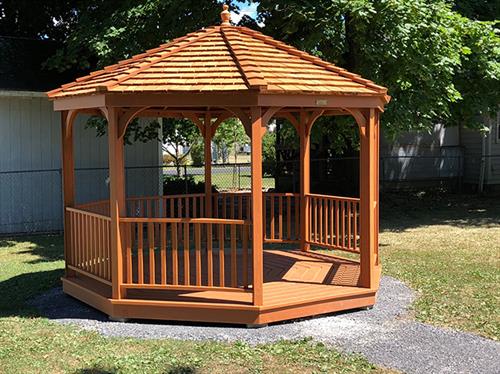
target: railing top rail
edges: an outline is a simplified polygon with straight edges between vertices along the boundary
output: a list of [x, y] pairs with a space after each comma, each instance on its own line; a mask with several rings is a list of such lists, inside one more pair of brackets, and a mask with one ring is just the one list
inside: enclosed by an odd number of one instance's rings
[[305, 195], [308, 197], [319, 198], [326, 199], [341, 200], [348, 201], [359, 202], [360, 200], [359, 198], [355, 198], [338, 196], [329, 195], [315, 194], [310, 193]]
[[75, 208], [83, 208], [98, 205], [104, 204], [108, 204], [109, 202], [108, 198], [103, 200], [100, 200], [89, 202], [83, 204], [79, 204], [75, 205]]
[[147, 196], [140, 196], [128, 197], [127, 196], [126, 201], [149, 200], [162, 199], [171, 199], [184, 198], [199, 197], [203, 197], [206, 195], [203, 193], [198, 193], [196, 194], [188, 194], [168, 195]]
[[293, 197], [296, 196], [300, 196], [300, 193], [294, 193], [286, 192], [288, 193], [274, 192], [264, 192], [264, 195], [269, 196], [285, 196], [285, 197], [289, 196]]
[[104, 220], [110, 221], [111, 219], [110, 217], [85, 210], [77, 208], [70, 207], [66, 207], [66, 211], [82, 214], [92, 217], [97, 218]]
[[208, 218], [155, 218], [133, 217], [121, 217], [119, 222], [142, 223], [177, 223], [200, 224], [222, 224], [245, 225], [251, 225], [251, 220], [230, 219]]

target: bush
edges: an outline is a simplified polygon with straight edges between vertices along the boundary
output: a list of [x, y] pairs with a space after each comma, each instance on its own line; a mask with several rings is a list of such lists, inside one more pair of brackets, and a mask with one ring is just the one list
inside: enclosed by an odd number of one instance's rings
[[[195, 182], [194, 177], [190, 176], [185, 177], [175, 176], [167, 175], [169, 176], [164, 176], [163, 183], [163, 191], [164, 195], [192, 194], [199, 193], [204, 193], [205, 189], [205, 184], [203, 181]], [[216, 188], [214, 187], [211, 189], [215, 192], [217, 192]]]

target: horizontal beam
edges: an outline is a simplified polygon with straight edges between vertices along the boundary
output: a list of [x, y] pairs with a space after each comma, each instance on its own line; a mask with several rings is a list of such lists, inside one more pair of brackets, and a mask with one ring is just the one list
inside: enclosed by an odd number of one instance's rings
[[119, 222], [128, 223], [169, 223], [192, 224], [217, 224], [240, 225], [244, 225], [248, 226], [252, 224], [250, 220], [228, 219], [204, 218], [155, 218], [133, 217], [121, 217]]

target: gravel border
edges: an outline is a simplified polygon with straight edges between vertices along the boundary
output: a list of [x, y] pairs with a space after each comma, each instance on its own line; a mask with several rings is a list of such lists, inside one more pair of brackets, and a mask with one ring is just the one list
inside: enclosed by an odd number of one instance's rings
[[64, 294], [61, 288], [55, 288], [35, 299], [32, 304], [47, 318], [63, 324], [74, 324], [86, 330], [95, 331], [110, 337], [128, 337], [148, 339], [166, 338], [188, 340], [214, 340], [227, 342], [242, 341], [252, 344], [268, 343], [283, 339], [291, 340], [309, 337], [332, 346], [347, 353], [359, 353], [373, 363], [408, 373], [469, 373], [496, 374], [500, 373], [500, 343], [472, 334], [436, 327], [408, 319], [408, 308], [415, 298], [415, 293], [403, 283], [391, 277], [383, 277], [376, 304], [373, 309], [348, 312], [291, 322], [275, 324], [263, 328], [253, 329], [230, 325], [219, 325], [151, 322], [147, 321], [119, 322], [109, 321], [106, 315]]

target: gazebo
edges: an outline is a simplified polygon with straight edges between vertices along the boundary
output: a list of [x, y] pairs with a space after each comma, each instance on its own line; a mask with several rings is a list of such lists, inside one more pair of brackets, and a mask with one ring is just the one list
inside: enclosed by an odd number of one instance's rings
[[[135, 318], [263, 325], [271, 322], [373, 306], [381, 275], [378, 248], [378, 174], [379, 116], [389, 99], [386, 89], [343, 69], [248, 28], [230, 25], [229, 12], [224, 5], [221, 24], [197, 31], [76, 80], [47, 93], [62, 118], [65, 274], [62, 279], [64, 292], [117, 319]], [[188, 118], [198, 126], [205, 143], [205, 193], [199, 194], [148, 196], [126, 196], [124, 170], [124, 135], [129, 123], [136, 117]], [[356, 198], [311, 194], [310, 189], [310, 135], [312, 126], [320, 116], [346, 116], [354, 117], [360, 133], [360, 197]], [[80, 113], [103, 116], [107, 121], [109, 152], [109, 200], [75, 204], [75, 180], [73, 146], [73, 124]], [[239, 118], [251, 140], [251, 192], [216, 192], [212, 190], [210, 143], [218, 126], [230, 117]], [[285, 118], [295, 127], [300, 139], [300, 193], [262, 192], [262, 137], [271, 118]], [[263, 249], [269, 243], [282, 243], [285, 249]]]

